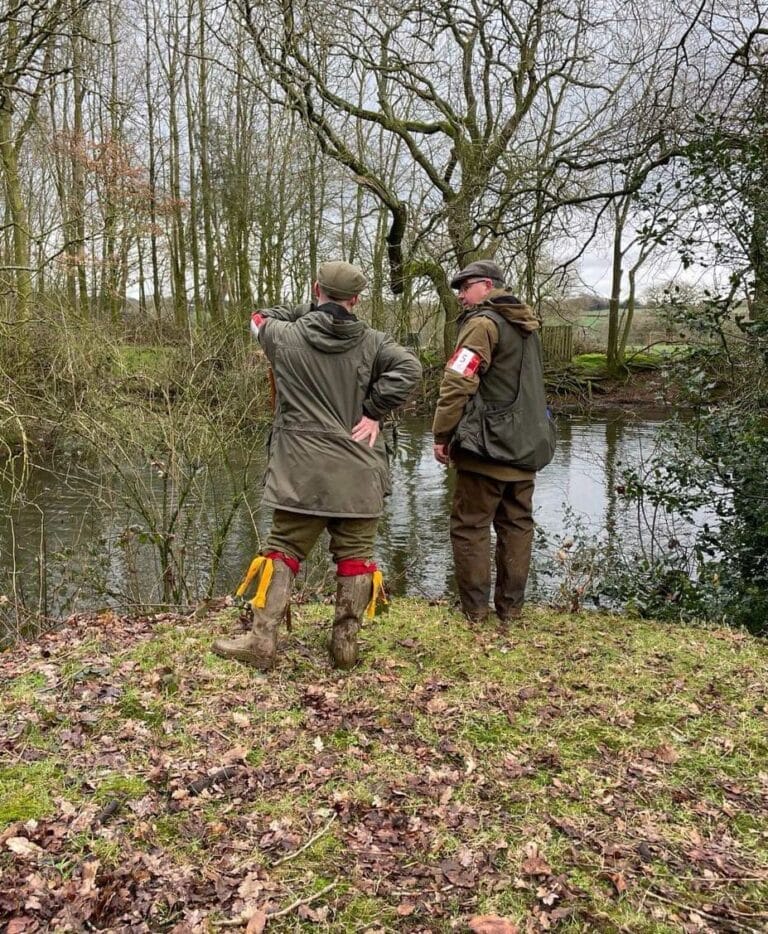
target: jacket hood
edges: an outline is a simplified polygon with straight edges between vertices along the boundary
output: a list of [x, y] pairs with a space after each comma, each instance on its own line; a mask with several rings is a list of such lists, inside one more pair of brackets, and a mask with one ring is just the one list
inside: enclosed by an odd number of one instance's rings
[[540, 328], [540, 323], [532, 308], [518, 299], [515, 295], [506, 289], [492, 289], [486, 296], [482, 303], [471, 307], [467, 310], [467, 314], [481, 313], [483, 309], [488, 308], [503, 316], [507, 321], [517, 326], [526, 333], [532, 333]]
[[304, 333], [305, 338], [311, 346], [325, 353], [339, 353], [344, 352], [355, 346], [360, 342], [367, 327], [365, 323], [355, 318], [351, 315], [343, 317], [336, 316], [329, 311], [318, 309], [313, 309], [299, 319], [298, 323]]

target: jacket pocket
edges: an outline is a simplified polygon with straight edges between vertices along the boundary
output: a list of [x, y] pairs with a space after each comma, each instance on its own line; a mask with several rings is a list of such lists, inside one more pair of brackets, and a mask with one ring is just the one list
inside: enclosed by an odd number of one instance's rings
[[520, 405], [518, 400], [511, 405], [500, 407], [487, 407], [482, 420], [482, 446], [486, 454], [490, 458], [524, 470], [539, 471], [553, 459], [556, 443], [556, 431], [554, 422], [545, 407], [534, 412]]

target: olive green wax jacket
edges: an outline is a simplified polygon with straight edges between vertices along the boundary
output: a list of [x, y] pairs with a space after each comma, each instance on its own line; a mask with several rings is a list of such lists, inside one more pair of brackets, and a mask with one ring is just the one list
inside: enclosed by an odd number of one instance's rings
[[268, 310], [259, 334], [260, 342], [272, 366], [276, 385], [276, 409], [269, 450], [263, 501], [274, 508], [322, 516], [365, 518], [381, 516], [385, 496], [389, 491], [389, 470], [384, 440], [381, 434], [373, 446], [352, 439], [351, 431], [363, 415], [379, 420], [406, 401], [421, 378], [421, 365], [415, 356], [383, 333], [373, 329], [336, 303], [330, 302], [317, 308], [302, 306], [291, 313], [292, 320], [281, 320]]

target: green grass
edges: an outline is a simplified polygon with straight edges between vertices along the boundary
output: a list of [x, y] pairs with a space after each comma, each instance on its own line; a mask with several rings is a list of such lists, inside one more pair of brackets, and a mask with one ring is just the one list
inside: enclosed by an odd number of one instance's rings
[[[690, 352], [690, 347], [674, 344], [656, 344], [648, 349], [627, 347], [625, 356], [627, 365], [633, 369], [639, 370], [648, 369], [652, 370], [669, 363], [673, 359]], [[585, 378], [605, 376], [606, 370], [606, 354], [602, 352], [591, 352], [577, 355], [571, 361], [576, 370], [577, 374]]]
[[[0, 871], [14, 894], [1, 905], [0, 922], [28, 914], [44, 925], [119, 927], [139, 923], [161, 931], [186, 922], [207, 930], [255, 911], [291, 909], [269, 921], [269, 930], [462, 930], [474, 915], [497, 914], [529, 930], [673, 932], [695, 922], [759, 931], [768, 923], [767, 723], [768, 645], [741, 633], [592, 615], [564, 616], [533, 607], [510, 633], [470, 628], [451, 611], [404, 598], [363, 631], [363, 663], [347, 675], [330, 670], [326, 656], [331, 607], [298, 607], [276, 671], [266, 676], [208, 652], [218, 621], [87, 619], [45, 636], [45, 656], [22, 645], [0, 657], [8, 685], [0, 700], [12, 763], [0, 769], [0, 827], [40, 848], [21, 857], [0, 847]], [[189, 790], [214, 773], [220, 780], [195, 794]], [[117, 809], [99, 825], [93, 819], [114, 801]], [[97, 893], [72, 902], [74, 890]]]
[[53, 814], [55, 809], [51, 793], [57, 784], [57, 765], [52, 759], [24, 764], [20, 763], [6, 767], [0, 768], [0, 827], [19, 821], [38, 820]]

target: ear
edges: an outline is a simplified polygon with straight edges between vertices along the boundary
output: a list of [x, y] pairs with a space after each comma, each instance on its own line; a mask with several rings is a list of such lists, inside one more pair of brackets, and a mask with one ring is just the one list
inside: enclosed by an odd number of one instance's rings
[[359, 300], [359, 295], [356, 295], [347, 300], [350, 307], [353, 307], [358, 304]]
[[320, 291], [319, 282], [315, 279], [312, 286], [312, 293], [315, 298], [319, 298]]

